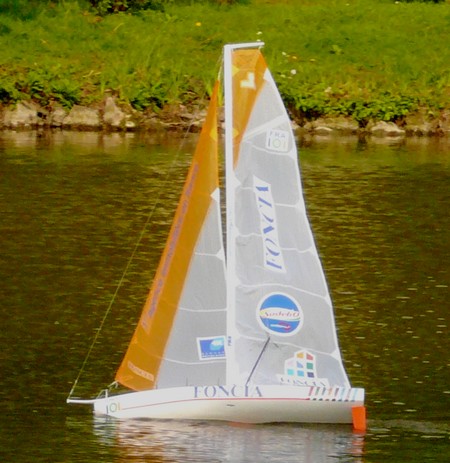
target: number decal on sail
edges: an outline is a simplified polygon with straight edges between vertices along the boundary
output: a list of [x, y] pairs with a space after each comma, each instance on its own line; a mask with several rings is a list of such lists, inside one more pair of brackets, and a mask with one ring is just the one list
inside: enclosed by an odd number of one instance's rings
[[267, 132], [266, 144], [266, 148], [273, 151], [280, 152], [287, 152], [289, 147], [289, 133], [284, 130], [280, 130], [274, 129]]
[[256, 87], [255, 77], [255, 73], [253, 72], [247, 72], [247, 79], [245, 80], [241, 80], [240, 84], [241, 88], [244, 88], [255, 89]]

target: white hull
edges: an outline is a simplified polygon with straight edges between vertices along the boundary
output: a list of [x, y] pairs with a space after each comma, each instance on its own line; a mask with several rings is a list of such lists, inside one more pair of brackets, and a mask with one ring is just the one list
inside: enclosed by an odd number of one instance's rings
[[352, 408], [362, 406], [364, 402], [364, 390], [357, 388], [333, 388], [301, 386], [200, 386], [172, 388], [129, 393], [97, 399], [93, 403], [95, 413], [112, 416], [120, 419], [133, 418], [191, 420], [217, 420], [247, 423], [291, 422], [306, 423], [352, 423]]

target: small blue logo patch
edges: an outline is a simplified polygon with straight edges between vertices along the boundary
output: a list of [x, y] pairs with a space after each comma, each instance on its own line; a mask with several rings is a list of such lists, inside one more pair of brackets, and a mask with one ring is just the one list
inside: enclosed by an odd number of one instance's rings
[[295, 334], [301, 329], [303, 322], [303, 314], [300, 306], [292, 297], [279, 293], [273, 293], [262, 300], [258, 307], [258, 319], [262, 328], [269, 333], [284, 336], [289, 336]]
[[218, 336], [214, 337], [197, 338], [197, 344], [199, 356], [200, 360], [221, 359], [225, 359], [225, 336]]

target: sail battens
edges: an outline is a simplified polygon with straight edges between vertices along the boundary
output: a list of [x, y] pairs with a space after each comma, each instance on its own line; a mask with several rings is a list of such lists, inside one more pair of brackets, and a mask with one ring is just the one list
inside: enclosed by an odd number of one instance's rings
[[260, 134], [264, 134], [268, 131], [286, 124], [286, 117], [282, 114], [250, 130], [247, 130], [244, 135], [242, 141], [247, 141]]
[[196, 252], [195, 255], [199, 257], [205, 257], [215, 259], [222, 260], [220, 256], [216, 253], [198, 252]]
[[181, 307], [180, 305], [179, 310], [182, 311], [194, 313], [220, 313], [220, 312], [224, 313], [226, 312], [226, 308], [210, 309], [211, 308], [205, 309], [201, 309], [197, 308], [193, 309], [185, 307]]
[[[279, 201], [276, 202], [276, 207], [281, 209], [282, 208], [286, 208], [296, 210], [298, 210], [300, 203], [298, 202], [293, 203], [293, 202], [288, 203], [284, 203]], [[241, 188], [242, 192], [249, 191], [253, 191], [254, 189], [254, 185], [251, 185], [247, 186], [242, 186]]]
[[249, 284], [241, 283], [241, 287], [246, 290], [264, 287], [273, 287], [275, 284], [278, 288], [282, 288], [286, 290], [294, 290], [305, 295], [311, 296], [322, 300], [328, 303], [328, 308], [331, 308], [330, 299], [328, 294], [322, 294], [311, 292], [293, 285], [276, 283], [272, 281], [273, 282], [262, 282], [258, 285], [254, 284]]
[[207, 365], [219, 363], [225, 363], [225, 359], [204, 360], [203, 361], [189, 362], [181, 360], [174, 359], [167, 357], [165, 357], [165, 361], [169, 363], [188, 366], [194, 366]]
[[[306, 349], [311, 353], [315, 355], [319, 355], [326, 356], [335, 360], [341, 361], [341, 357], [336, 357], [333, 352], [321, 350], [314, 349], [311, 347], [305, 346]], [[296, 350], [299, 346], [295, 343], [284, 341], [277, 340], [276, 342], [271, 342], [278, 347], [284, 347]], [[261, 343], [265, 342], [267, 339], [247, 335], [243, 335], [242, 338], [248, 341], [256, 342]]]
[[[311, 253], [315, 253], [315, 248], [312, 246], [308, 246], [307, 248], [293, 247], [284, 247], [279, 249], [284, 253], [287, 252], [293, 252], [301, 254]], [[242, 233], [239, 235], [241, 241], [248, 238], [253, 238], [255, 237], [259, 239], [261, 238], [261, 234], [257, 232], [253, 232], [251, 233]]]

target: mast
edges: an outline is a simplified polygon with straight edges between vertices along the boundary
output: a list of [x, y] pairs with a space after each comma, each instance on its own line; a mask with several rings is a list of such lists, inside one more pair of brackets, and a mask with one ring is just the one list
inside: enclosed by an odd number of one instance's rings
[[[263, 42], [251, 42], [253, 43], [231, 44], [224, 46], [224, 103], [225, 125], [225, 178], [226, 200], [226, 260], [227, 276], [226, 281], [227, 287], [227, 344], [228, 351], [234, 350], [234, 343], [232, 337], [229, 332], [228, 327], [234, 326], [235, 310], [232, 310], [231, 304], [235, 304], [235, 282], [236, 276], [234, 271], [235, 265], [235, 242], [234, 238], [235, 232], [234, 224], [235, 216], [235, 203], [234, 199], [235, 195], [234, 156], [233, 129], [234, 125], [233, 118], [233, 51], [238, 49], [253, 48], [259, 48], [265, 45]], [[233, 384], [235, 376], [231, 362], [233, 355], [227, 355], [226, 376], [228, 384]]]

